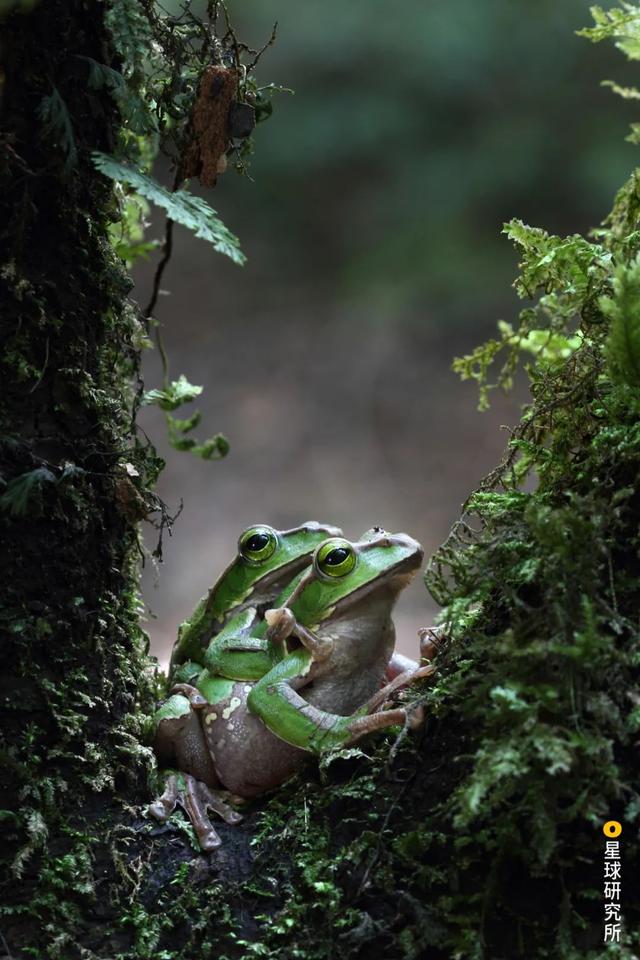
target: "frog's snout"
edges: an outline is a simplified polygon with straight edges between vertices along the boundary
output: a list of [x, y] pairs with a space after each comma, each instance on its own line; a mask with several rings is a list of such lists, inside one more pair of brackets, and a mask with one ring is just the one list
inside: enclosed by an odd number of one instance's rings
[[405, 533], [397, 533], [390, 536], [390, 540], [405, 547], [412, 552], [414, 552], [422, 558], [424, 551], [422, 545], [412, 537]]

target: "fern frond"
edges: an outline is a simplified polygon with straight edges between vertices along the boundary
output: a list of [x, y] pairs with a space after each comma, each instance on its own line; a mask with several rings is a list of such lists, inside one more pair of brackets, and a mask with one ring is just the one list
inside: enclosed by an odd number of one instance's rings
[[190, 230], [198, 237], [212, 244], [217, 251], [227, 256], [241, 266], [247, 260], [240, 248], [240, 243], [237, 237], [229, 231], [219, 218], [215, 210], [202, 199], [191, 194], [183, 189], [173, 192], [167, 190], [153, 178], [105, 154], [94, 152], [92, 156], [96, 167], [106, 176], [119, 183], [129, 185], [141, 196], [165, 210], [169, 218]]

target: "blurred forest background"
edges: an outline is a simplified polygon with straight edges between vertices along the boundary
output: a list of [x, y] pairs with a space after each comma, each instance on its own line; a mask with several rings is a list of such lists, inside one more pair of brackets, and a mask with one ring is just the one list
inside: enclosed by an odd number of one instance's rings
[[[153, 651], [165, 664], [179, 624], [232, 556], [240, 529], [258, 520], [282, 529], [312, 519], [339, 524], [351, 539], [374, 524], [417, 536], [429, 555], [444, 538], [469, 491], [498, 460], [509, 435], [500, 426], [513, 424], [526, 391], [521, 383], [512, 398], [496, 397], [489, 413], [477, 414], [475, 385], [460, 382], [450, 370], [451, 360], [493, 334], [497, 318], [511, 319], [520, 307], [511, 287], [517, 256], [499, 230], [512, 215], [556, 233], [584, 231], [610, 208], [612, 195], [634, 164], [633, 148], [624, 141], [630, 111], [599, 82], [606, 77], [629, 83], [622, 60], [607, 46], [593, 46], [573, 33], [590, 21], [587, 0], [425, 0], [245, 1], [229, 5], [237, 35], [257, 48], [279, 21], [277, 43], [262, 59], [257, 75], [296, 90], [275, 97], [273, 118], [256, 129], [250, 182], [230, 170], [206, 196], [241, 241], [249, 263], [241, 270], [178, 227], [158, 309], [174, 380], [181, 373], [203, 387], [201, 436], [223, 431], [232, 445], [225, 461], [208, 463], [168, 447], [164, 422], [157, 408], [144, 409], [141, 421], [167, 462], [158, 490], [172, 511], [185, 503], [159, 567], [147, 562], [143, 587]], [[415, 656], [417, 627], [430, 624], [437, 610], [419, 579], [400, 600], [396, 620], [400, 649]], [[146, 305], [157, 254], [137, 268], [134, 298]], [[161, 384], [159, 359], [154, 349], [146, 365], [147, 389]], [[164, 224], [154, 216], [149, 237], [160, 238]], [[158, 535], [149, 529], [148, 546], [155, 547]]]

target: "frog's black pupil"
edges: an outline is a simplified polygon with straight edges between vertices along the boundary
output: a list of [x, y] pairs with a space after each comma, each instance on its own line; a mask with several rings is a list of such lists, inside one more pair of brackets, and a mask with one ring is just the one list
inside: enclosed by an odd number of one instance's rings
[[269, 542], [269, 536], [264, 533], [255, 533], [245, 543], [245, 548], [252, 552], [257, 552], [265, 548]]
[[337, 566], [344, 562], [349, 557], [349, 551], [345, 548], [335, 548], [325, 557], [325, 564], [329, 566]]

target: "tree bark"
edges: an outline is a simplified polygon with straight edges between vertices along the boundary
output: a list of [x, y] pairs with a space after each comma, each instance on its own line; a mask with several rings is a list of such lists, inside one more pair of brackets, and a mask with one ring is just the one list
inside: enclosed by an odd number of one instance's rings
[[139, 325], [126, 299], [131, 283], [109, 244], [108, 226], [115, 213], [113, 186], [91, 165], [91, 150], [111, 150], [119, 124], [116, 106], [107, 92], [89, 89], [87, 58], [110, 65], [112, 59], [100, 2], [53, 0], [9, 15], [2, 26], [2, 152], [1, 169], [3, 384], [1, 399], [2, 543], [2, 781], [5, 950], [15, 956], [28, 945], [44, 954], [71, 956], [76, 920], [92, 901], [98, 877], [93, 859], [106, 823], [113, 823], [117, 796], [139, 797], [150, 752], [139, 746], [141, 707], [151, 703], [144, 637], [138, 624], [137, 573], [138, 552], [137, 525], [152, 458], [132, 432], [132, 377], [137, 370]]

